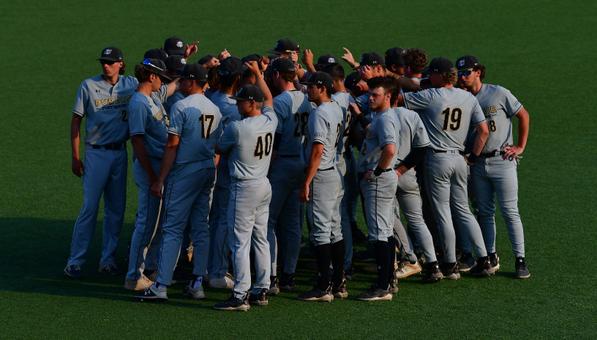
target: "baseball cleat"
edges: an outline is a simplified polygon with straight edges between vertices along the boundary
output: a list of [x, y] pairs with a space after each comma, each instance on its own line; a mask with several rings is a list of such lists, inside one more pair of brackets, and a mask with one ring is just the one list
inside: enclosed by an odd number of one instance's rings
[[294, 274], [290, 274], [282, 273], [279, 283], [279, 286], [280, 290], [288, 292], [294, 290], [296, 285], [295, 281]]
[[399, 281], [397, 278], [393, 278], [391, 282], [390, 283], [389, 292], [393, 294], [397, 294], [399, 291]]
[[329, 288], [325, 290], [322, 290], [317, 287], [315, 287], [311, 290], [303, 293], [298, 296], [298, 299], [304, 301], [330, 302], [334, 300], [334, 296]]
[[515, 262], [515, 266], [516, 270], [515, 277], [519, 279], [526, 279], [530, 278], [531, 275], [526, 264], [525, 259], [524, 257], [517, 257]]
[[275, 276], [270, 276], [270, 286], [268, 291], [266, 292], [270, 295], [274, 296], [280, 293], [280, 289], [278, 284], [279, 282], [277, 277]]
[[338, 285], [333, 287], [332, 289], [332, 293], [334, 297], [340, 299], [344, 299], [348, 297], [347, 284], [347, 280], [343, 279], [341, 283]]
[[108, 264], [106, 265], [100, 266], [98, 270], [99, 273], [105, 274], [113, 276], [116, 276], [120, 274], [120, 272], [118, 268], [115, 264]]
[[375, 285], [368, 290], [360, 294], [357, 298], [358, 300], [365, 301], [391, 301], [393, 298], [393, 294], [388, 290], [379, 288]]
[[460, 275], [458, 263], [442, 263], [440, 267], [442, 274], [444, 279], [452, 280], [456, 280], [460, 279]]
[[250, 306], [246, 300], [247, 299], [241, 299], [237, 298], [232, 295], [228, 300], [221, 302], [217, 303], [212, 307], [217, 310], [230, 311], [248, 311], [250, 308]]
[[198, 300], [205, 299], [206, 296], [201, 282], [197, 283], [194, 282], [197, 280], [191, 280], [188, 285], [184, 287], [183, 294], [193, 299]]
[[422, 281], [426, 283], [432, 283], [440, 281], [443, 277], [442, 273], [439, 268], [439, 266], [437, 262], [428, 262], [430, 263], [425, 263], [423, 266], [422, 277]]
[[498, 253], [492, 253], [488, 255], [490, 264], [490, 273], [493, 274], [494, 274], [500, 269], [499, 258], [497, 254]]
[[66, 276], [69, 278], [75, 279], [79, 279], [81, 276], [81, 267], [77, 265], [67, 265], [64, 269], [63, 271], [65, 276]]
[[209, 286], [213, 288], [226, 289], [232, 289], [234, 286], [234, 282], [231, 278], [226, 275], [226, 276], [218, 278], [210, 278], [209, 281]]
[[473, 268], [475, 264], [475, 260], [471, 253], [463, 253], [458, 263], [459, 272], [466, 273], [470, 271]]
[[422, 269], [421, 265], [420, 265], [417, 260], [415, 263], [405, 262], [400, 262], [397, 269], [394, 274], [397, 279], [404, 279], [413, 275], [420, 273]]
[[483, 257], [479, 257], [476, 262], [475, 266], [473, 266], [469, 272], [471, 275], [479, 277], [488, 277], [492, 275], [490, 271], [491, 266], [489, 260], [487, 256]]
[[136, 280], [132, 280], [126, 279], [124, 284], [124, 288], [128, 290], [137, 291], [143, 291], [150, 287], [154, 282], [152, 281], [144, 275], [142, 274], [140, 278]]
[[138, 295], [134, 297], [140, 301], [167, 301], [168, 299], [167, 294], [167, 290], [165, 289], [161, 289], [157, 288], [154, 283], [154, 285], [152, 285], [148, 288], [144, 290], [142, 294]]
[[253, 305], [264, 306], [268, 305], [268, 296], [270, 289], [268, 289], [264, 288], [259, 290], [259, 291], [255, 293], [251, 292], [248, 299], [250, 305]]

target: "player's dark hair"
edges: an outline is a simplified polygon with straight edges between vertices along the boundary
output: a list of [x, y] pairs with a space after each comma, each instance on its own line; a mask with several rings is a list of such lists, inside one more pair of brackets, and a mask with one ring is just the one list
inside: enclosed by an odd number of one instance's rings
[[120, 69], [119, 68], [119, 73], [120, 75], [124, 75], [126, 71], [126, 65], [124, 61], [122, 61], [122, 65]]
[[217, 68], [212, 68], [208, 70], [208, 82], [210, 86], [210, 88], [214, 89], [218, 89], [219, 87], [219, 76], [217, 70]]
[[135, 70], [134, 72], [135, 76], [139, 82], [140, 83], [146, 82], [149, 81], [150, 76], [152, 73], [148, 70], [141, 64], [137, 64], [136, 66], [135, 64]]
[[485, 66], [481, 64], [478, 64], [473, 67], [474, 72], [475, 71], [480, 71], [480, 78], [482, 81], [485, 77], [486, 70]]
[[423, 49], [415, 48], [411, 48], [406, 51], [405, 57], [404, 55], [406, 65], [411, 69], [411, 73], [421, 73], [427, 65], [428, 61], [428, 57]]
[[383, 88], [385, 93], [389, 93], [392, 94], [397, 91], [399, 87], [395, 78], [391, 77], [376, 77], [369, 79], [367, 82], [368, 85], [370, 90], [372, 90], [376, 88], [381, 87]]
[[219, 88], [221, 91], [225, 91], [233, 87], [238, 84], [240, 80], [241, 74], [233, 74], [229, 75], [224, 75], [226, 76], [220, 75], [219, 78]]
[[345, 77], [345, 72], [343, 66], [340, 64], [335, 63], [333, 64], [329, 64], [324, 67], [321, 71], [327, 73], [331, 76], [333, 80], [338, 81], [343, 81]]
[[295, 80], [296, 76], [296, 72], [278, 72], [279, 76], [284, 80], [288, 82], [292, 82]]
[[454, 85], [457, 83], [458, 78], [457, 73], [457, 69], [453, 67], [450, 72], [441, 73], [442, 81], [445, 84], [449, 84], [447, 83]]

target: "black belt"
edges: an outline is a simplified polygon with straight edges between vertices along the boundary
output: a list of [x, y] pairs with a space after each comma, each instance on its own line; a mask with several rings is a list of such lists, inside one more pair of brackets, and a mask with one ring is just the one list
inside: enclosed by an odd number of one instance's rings
[[97, 145], [89, 145], [91, 148], [96, 149], [115, 150], [120, 150], [125, 148], [126, 144], [127, 143], [109, 143], [111, 144]]
[[324, 169], [318, 169], [318, 171], [327, 171], [332, 170], [336, 167], [331, 166], [333, 167], [331, 167]]
[[[432, 149], [430, 150], [434, 153], [448, 153], [448, 150], [440, 150]], [[450, 150], [450, 153], [454, 153], [458, 152], [459, 154], [463, 155], [466, 154], [462, 151], [458, 150], [459, 151], [455, 150]]]
[[479, 157], [488, 158], [494, 157], [499, 155], [503, 155], [505, 153], [502, 151], [498, 150], [494, 150], [489, 152], [483, 153], [480, 154]]

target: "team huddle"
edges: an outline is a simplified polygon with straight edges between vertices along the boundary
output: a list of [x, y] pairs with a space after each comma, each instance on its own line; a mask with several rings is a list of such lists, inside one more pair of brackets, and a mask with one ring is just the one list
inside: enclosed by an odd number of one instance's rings
[[[115, 47], [104, 48], [99, 56], [103, 74], [84, 80], [78, 89], [71, 122], [72, 172], [83, 179], [83, 205], [74, 226], [70, 254], [64, 272], [67, 277], [79, 278], [96, 224], [100, 198], [104, 197], [103, 241], [99, 272], [115, 275], [120, 273], [115, 257], [124, 218], [128, 159], [126, 141], [130, 138], [133, 151], [133, 174], [137, 188], [138, 202], [124, 287], [138, 292], [138, 300], [167, 300], [175, 269], [187, 260], [192, 262], [192, 278], [183, 292], [193, 299], [205, 299], [204, 286], [233, 290], [230, 298], [215, 305], [214, 309], [247, 311], [251, 305], [267, 305], [269, 298], [283, 291], [295, 291], [295, 274], [301, 248], [304, 219], [309, 232], [309, 243], [317, 268], [313, 289], [299, 294], [300, 301], [330, 301], [349, 297], [347, 283], [353, 274], [354, 242], [365, 239], [356, 222], [356, 207], [361, 204], [367, 227], [368, 255], [376, 260], [377, 276], [370, 288], [356, 297], [364, 301], [391, 300], [398, 291], [398, 280], [420, 273], [422, 281], [459, 280], [461, 273], [488, 278], [501, 268], [496, 249], [495, 198], [507, 227], [515, 260], [515, 278], [531, 277], [525, 261], [523, 225], [518, 211], [517, 165], [527, 143], [530, 116], [517, 98], [501, 86], [484, 83], [486, 67], [470, 54], [457, 59], [456, 64], [440, 56], [429, 61], [423, 49], [388, 48], [383, 57], [375, 52], [364, 53], [358, 62], [346, 47], [341, 59], [354, 71], [348, 74], [339, 59], [329, 54], [315, 59], [313, 52], [288, 39], [279, 39], [269, 55], [252, 54], [240, 59], [223, 50], [218, 56], [206, 55], [193, 64], [186, 60], [198, 50], [197, 43], [185, 44], [179, 37], [167, 38], [162, 48], [148, 50], [132, 76], [126, 76], [123, 52]], [[81, 122], [85, 118], [85, 158], [81, 161]], [[518, 120], [517, 142], [513, 143], [513, 116]]]

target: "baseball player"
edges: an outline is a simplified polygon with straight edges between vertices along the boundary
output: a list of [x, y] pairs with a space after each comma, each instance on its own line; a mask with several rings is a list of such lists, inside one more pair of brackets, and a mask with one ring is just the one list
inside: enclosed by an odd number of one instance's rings
[[464, 141], [470, 129], [475, 129], [477, 133], [471, 157], [479, 156], [488, 134], [488, 125], [476, 98], [469, 93], [453, 86], [456, 82], [456, 71], [451, 61], [440, 57], [432, 60], [429, 67], [432, 88], [414, 93], [405, 93], [403, 97], [404, 106], [419, 113], [429, 135], [431, 147], [426, 156], [425, 180], [439, 230], [440, 240], [443, 247], [444, 257], [441, 267], [444, 278], [455, 280], [460, 279], [455, 252], [456, 244], [453, 217], [458, 226], [463, 228], [469, 236], [478, 258], [476, 265], [471, 271], [472, 275], [485, 276], [490, 275], [488, 258], [480, 228], [468, 205], [467, 180], [467, 162], [461, 154], [464, 150]]
[[[228, 261], [230, 249], [230, 239], [227, 216], [230, 188], [230, 181], [227, 156], [222, 154], [217, 171], [217, 178], [213, 196], [212, 208], [210, 214], [210, 246], [208, 271], [209, 275], [209, 286], [216, 288], [232, 289], [234, 282], [227, 274], [228, 270]], [[210, 99], [219, 109], [222, 115], [222, 128], [225, 129], [228, 124], [241, 119], [236, 102], [232, 97], [237, 91], [242, 71], [242, 64], [239, 58], [229, 57], [222, 61], [217, 70], [220, 88], [211, 95]]]
[[[270, 201], [272, 196], [270, 183], [267, 178], [278, 120], [272, 108], [273, 99], [256, 61], [245, 64], [257, 76], [257, 85], [246, 85], [241, 88], [234, 98], [237, 102], [238, 110], [243, 116], [242, 120], [232, 122], [227, 125], [217, 145], [217, 153], [227, 153], [230, 172], [230, 197], [228, 219], [228, 225], [233, 235], [232, 252], [235, 281], [232, 296], [227, 300], [216, 304], [214, 308], [220, 310], [249, 310], [249, 304], [264, 306], [268, 304], [267, 292], [270, 286], [270, 271], [271, 267], [269, 245], [267, 238], [267, 223]], [[250, 254], [252, 249], [253, 255], [256, 281], [251, 290], [251, 275]]]
[[173, 81], [168, 86], [163, 85], [162, 78], [168, 78], [165, 65], [160, 59], [146, 59], [141, 63], [135, 66], [135, 75], [140, 82], [137, 90], [130, 100], [128, 108], [129, 116], [129, 131], [132, 141], [134, 153], [133, 171], [138, 191], [138, 206], [133, 234], [131, 239], [128, 270], [125, 281], [125, 288], [131, 290], [145, 290], [151, 282], [147, 278], [150, 272], [156, 270], [156, 264], [149, 260], [150, 255], [144, 256], [147, 247], [151, 253], [158, 243], [157, 223], [161, 209], [160, 198], [150, 194], [150, 186], [158, 180], [160, 165], [167, 139], [167, 129], [168, 119], [162, 103], [176, 90], [177, 81]]
[[410, 78], [415, 84], [420, 85], [422, 77], [422, 73], [427, 65], [428, 61], [427, 56], [424, 50], [417, 48], [410, 48], [406, 50], [404, 55], [404, 59], [406, 66], [406, 76]]
[[[279, 58], [273, 61], [271, 67], [273, 85], [280, 94], [273, 99], [273, 107], [278, 119], [278, 123], [274, 141], [274, 152], [268, 177], [272, 188], [272, 199], [270, 204], [268, 226], [268, 241], [270, 246], [271, 272], [271, 285], [270, 294], [277, 294], [280, 287], [288, 291], [293, 289], [295, 285], [294, 276], [300, 250], [302, 222], [302, 209], [299, 199], [299, 191], [303, 176], [304, 163], [301, 157], [302, 144], [306, 131], [308, 118], [312, 105], [304, 93], [296, 89], [294, 82], [296, 75], [296, 68], [293, 62], [288, 59]], [[277, 268], [277, 262], [281, 263], [281, 274], [278, 287]]]
[[[311, 73], [306, 83], [309, 100], [315, 103], [317, 107], [309, 116], [303, 155], [306, 164], [305, 177], [300, 193], [300, 197], [303, 202], [307, 202], [307, 218], [311, 226], [310, 238], [315, 250], [318, 272], [318, 278], [317, 283], [313, 289], [300, 295], [299, 299], [306, 301], [320, 301], [331, 302], [335, 297], [344, 298], [348, 296], [344, 274], [344, 263], [345, 245], [342, 237], [339, 213], [339, 203], [338, 199], [341, 188], [341, 178], [339, 173], [336, 169], [336, 158], [338, 144], [341, 140], [343, 132], [343, 119], [342, 110], [338, 104], [330, 99], [333, 88], [332, 78], [326, 73], [322, 72]], [[330, 277], [330, 264], [333, 265], [333, 273]]]
[[[104, 216], [102, 253], [99, 268], [100, 272], [114, 274], [119, 270], [114, 259], [124, 216], [126, 197], [127, 152], [125, 143], [128, 138], [127, 105], [138, 83], [134, 77], [123, 76], [125, 67], [122, 51], [115, 47], [107, 47], [102, 50], [99, 60], [102, 67], [102, 74], [85, 80], [80, 84], [75, 101], [71, 123], [72, 171], [77, 177], [82, 177], [84, 198], [82, 207], [74, 226], [69, 257], [64, 272], [67, 277], [79, 278], [95, 229], [100, 198], [104, 195]], [[80, 123], [85, 116], [86, 148], [84, 163], [80, 160]]]
[[390, 105], [394, 82], [389, 78], [372, 78], [369, 83], [369, 107], [371, 111], [371, 122], [366, 128], [366, 135], [359, 160], [359, 167], [361, 192], [364, 202], [364, 210], [367, 223], [369, 240], [373, 245], [378, 272], [376, 282], [370, 289], [360, 295], [357, 299], [367, 301], [375, 301], [392, 300], [393, 296], [389, 289], [394, 267], [395, 242], [393, 237], [394, 217], [394, 205], [397, 182], [397, 175], [393, 168], [396, 161], [400, 124], [396, 115]]
[[[524, 236], [523, 228], [517, 204], [518, 200], [517, 160], [523, 152], [526, 146], [529, 130], [529, 114], [515, 96], [509, 91], [501, 86], [484, 83], [485, 67], [473, 56], [464, 56], [457, 60], [459, 82], [462, 87], [476, 96], [488, 122], [489, 130], [489, 136], [479, 158], [471, 166], [472, 185], [478, 210], [478, 217], [493, 273], [500, 267], [495, 245], [495, 205], [494, 196], [496, 196], [505, 222], [507, 227], [515, 259], [516, 278], [524, 279], [529, 278], [530, 274], [525, 261]], [[519, 119], [517, 144], [513, 145], [512, 126], [512, 117]]]
[[[162, 223], [162, 240], [159, 257], [157, 278], [154, 284], [137, 297], [142, 300], [167, 300], [167, 287], [172, 284], [172, 277], [177, 262], [186, 225], [189, 221], [191, 228], [191, 239], [193, 243], [193, 273], [195, 277], [186, 288], [186, 294], [195, 299], [205, 299], [202, 281], [207, 272], [209, 233], [208, 219], [210, 204], [210, 198], [215, 182], [214, 145], [220, 133], [221, 114], [217, 107], [203, 95], [207, 86], [207, 70], [198, 64], [189, 64], [184, 68], [180, 89], [187, 97], [175, 103], [169, 115], [168, 140], [165, 150], [158, 179], [151, 187], [152, 194], [159, 197], [163, 196], [165, 211]], [[163, 187], [167, 177], [167, 187]]]

